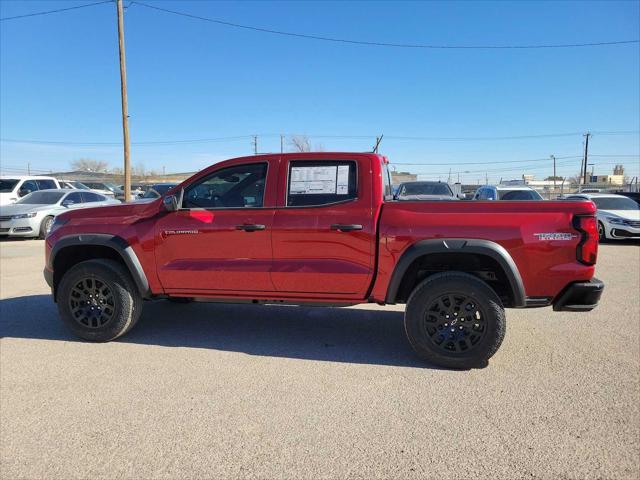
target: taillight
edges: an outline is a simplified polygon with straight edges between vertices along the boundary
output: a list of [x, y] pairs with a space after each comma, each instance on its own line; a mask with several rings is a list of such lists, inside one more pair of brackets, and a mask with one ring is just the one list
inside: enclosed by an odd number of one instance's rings
[[575, 216], [573, 220], [573, 225], [581, 234], [581, 239], [577, 247], [577, 260], [586, 265], [593, 265], [596, 263], [598, 248], [598, 235], [597, 220], [595, 216]]

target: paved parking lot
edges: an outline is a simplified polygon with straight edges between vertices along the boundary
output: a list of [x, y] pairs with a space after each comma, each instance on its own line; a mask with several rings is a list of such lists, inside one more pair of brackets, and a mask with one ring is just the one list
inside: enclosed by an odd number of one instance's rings
[[508, 310], [508, 337], [487, 368], [465, 372], [434, 369], [416, 360], [404, 338], [401, 308], [370, 307], [335, 309], [194, 304], [148, 303], [137, 327], [120, 341], [97, 345], [77, 341], [62, 327], [42, 276], [42, 241], [0, 242], [0, 428], [2, 478], [464, 478], [639, 478], [640, 468], [640, 247], [636, 244], [603, 244], [597, 274], [607, 285], [600, 308], [587, 314], [553, 313], [550, 309]]

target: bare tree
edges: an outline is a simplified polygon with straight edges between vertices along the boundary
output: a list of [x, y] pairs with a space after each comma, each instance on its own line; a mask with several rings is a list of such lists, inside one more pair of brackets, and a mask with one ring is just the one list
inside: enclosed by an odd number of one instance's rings
[[311, 151], [311, 147], [310, 142], [308, 137], [304, 135], [294, 135], [290, 137], [289, 142], [290, 145], [295, 152], [307, 152]]
[[303, 152], [318, 151], [316, 152], [324, 151], [324, 146], [321, 144], [317, 144], [314, 146], [312, 146], [309, 137], [305, 135], [292, 135], [289, 140], [289, 144], [294, 152]]
[[108, 169], [108, 163], [105, 161], [96, 160], [87, 158], [80, 158], [80, 159], [72, 161], [71, 164], [72, 169], [81, 171], [92, 172], [105, 173]]

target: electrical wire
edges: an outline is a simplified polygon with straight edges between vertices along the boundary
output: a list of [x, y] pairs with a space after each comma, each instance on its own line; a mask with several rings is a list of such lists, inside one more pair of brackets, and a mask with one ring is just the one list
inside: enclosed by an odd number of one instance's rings
[[88, 4], [78, 5], [70, 7], [53, 10], [48, 11], [36, 12], [28, 14], [21, 15], [9, 17], [0, 18], [0, 21], [6, 21], [20, 19], [24, 18], [57, 13], [73, 10], [94, 6], [103, 4], [108, 3], [113, 3], [113, 0], [104, 0], [102, 1], [96, 2]]
[[171, 14], [208, 22], [235, 28], [255, 31], [264, 33], [330, 42], [338, 43], [370, 46], [421, 49], [538, 49], [606, 46], [640, 43], [639, 39], [602, 42], [563, 44], [521, 45], [446, 45], [424, 44], [396, 43], [365, 41], [298, 33], [277, 30], [229, 22], [179, 11], [164, 8], [133, 0], [132, 4], [136, 4], [151, 9]]

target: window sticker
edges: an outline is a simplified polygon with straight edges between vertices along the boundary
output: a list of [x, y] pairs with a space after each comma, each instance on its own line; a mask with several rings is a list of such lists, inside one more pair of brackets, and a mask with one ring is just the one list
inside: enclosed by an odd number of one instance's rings
[[[342, 167], [332, 166], [312, 166], [308, 167], [291, 167], [290, 195], [313, 194], [336, 194], [337, 180], [338, 175], [337, 170]], [[347, 167], [347, 186], [348, 184], [348, 165]]]
[[336, 194], [341, 195], [347, 195], [349, 190], [349, 165], [341, 165], [337, 167], [337, 179]]

